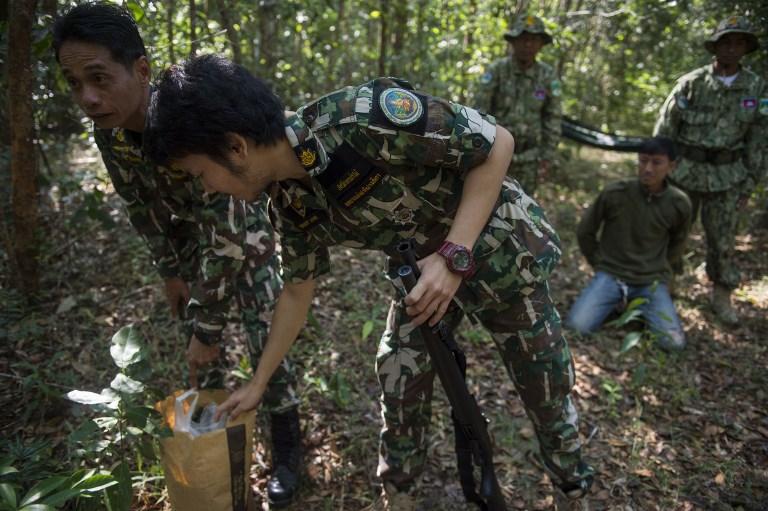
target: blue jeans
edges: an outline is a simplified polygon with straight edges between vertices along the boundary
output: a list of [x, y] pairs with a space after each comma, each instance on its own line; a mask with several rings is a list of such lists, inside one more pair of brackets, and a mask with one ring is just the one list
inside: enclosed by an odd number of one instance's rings
[[648, 329], [655, 334], [658, 344], [663, 348], [669, 350], [681, 350], [685, 344], [685, 335], [674, 305], [671, 299], [667, 285], [663, 283], [638, 286], [629, 285], [605, 272], [598, 271], [571, 308], [566, 323], [568, 327], [582, 334], [589, 334], [597, 330], [612, 311], [639, 297], [646, 298], [647, 302], [639, 306]]

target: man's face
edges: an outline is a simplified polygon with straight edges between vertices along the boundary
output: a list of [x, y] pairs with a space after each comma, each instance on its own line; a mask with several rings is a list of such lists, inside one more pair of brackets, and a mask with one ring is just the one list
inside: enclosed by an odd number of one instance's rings
[[730, 65], [738, 64], [739, 62], [747, 52], [749, 45], [747, 38], [744, 34], [734, 33], [729, 33], [719, 38], [714, 44], [715, 55], [718, 61], [723, 64]]
[[538, 53], [544, 45], [544, 38], [538, 34], [532, 34], [527, 32], [523, 32], [519, 36], [514, 38], [510, 41], [516, 57], [521, 60], [526, 61], [533, 61]]
[[103, 46], [69, 39], [59, 49], [59, 60], [62, 72], [70, 87], [72, 98], [93, 121], [98, 128], [105, 129], [125, 126], [138, 118], [142, 120], [145, 113], [143, 99], [149, 80], [149, 67], [145, 57], [141, 57], [134, 62], [130, 69], [113, 59], [108, 49]]
[[173, 161], [173, 167], [178, 168], [199, 179], [206, 192], [217, 192], [233, 196], [237, 199], [252, 201], [256, 200], [262, 191], [266, 188], [266, 184], [258, 184], [248, 177], [253, 174], [243, 167], [237, 166], [232, 163], [225, 165], [204, 154], [191, 154]]
[[662, 154], [648, 154], [640, 153], [638, 156], [638, 176], [641, 183], [645, 188], [652, 192], [659, 192], [663, 187], [665, 178], [675, 169], [675, 162], [669, 159], [668, 155]]

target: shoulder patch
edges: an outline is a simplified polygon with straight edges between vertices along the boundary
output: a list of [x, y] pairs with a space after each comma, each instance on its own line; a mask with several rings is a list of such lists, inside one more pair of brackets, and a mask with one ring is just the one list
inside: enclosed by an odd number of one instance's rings
[[676, 104], [679, 109], [683, 110], [688, 108], [689, 104], [688, 100], [686, 96], [682, 94], [677, 94], [676, 97]]
[[561, 96], [562, 92], [562, 86], [560, 81], [556, 79], [551, 81], [550, 87], [552, 96], [557, 97]]
[[485, 85], [489, 84], [492, 80], [493, 79], [493, 75], [490, 71], [486, 71], [481, 75], [479, 80], [481, 84]]
[[759, 101], [759, 108], [758, 110], [760, 114], [764, 115], [768, 115], [768, 98], [761, 98]]
[[757, 107], [758, 101], [757, 103], [757, 98], [753, 97], [746, 97], [742, 99], [741, 104], [742, 108], [748, 110], [753, 110]]
[[378, 102], [380, 108], [385, 117], [391, 122], [397, 126], [401, 127], [410, 126], [418, 122], [424, 114], [425, 109], [420, 98], [416, 96], [413, 92], [400, 88], [388, 88], [380, 94]]

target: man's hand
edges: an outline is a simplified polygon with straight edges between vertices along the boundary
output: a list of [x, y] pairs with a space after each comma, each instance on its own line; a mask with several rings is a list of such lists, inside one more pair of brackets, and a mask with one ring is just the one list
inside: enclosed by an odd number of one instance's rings
[[230, 395], [230, 397], [218, 406], [214, 417], [214, 421], [218, 421], [225, 412], [230, 412], [229, 420], [234, 420], [242, 413], [255, 409], [259, 405], [264, 390], [259, 391], [252, 382], [243, 386]]
[[165, 279], [165, 293], [171, 309], [171, 314], [173, 318], [179, 317], [179, 311], [183, 309], [187, 304], [190, 298], [190, 293], [189, 288], [184, 280], [179, 277], [173, 277]]
[[741, 194], [737, 200], [736, 205], [737, 210], [740, 211], [744, 210], [746, 207], [750, 197], [750, 195]]
[[549, 176], [549, 172], [551, 164], [549, 160], [542, 160], [539, 164], [538, 174], [537, 178], [540, 183], [546, 180]]
[[421, 273], [418, 283], [405, 298], [406, 312], [411, 318], [411, 322], [417, 326], [428, 320], [430, 326], [436, 325], [447, 311], [452, 299], [462, 282], [461, 276], [453, 273], [449, 270], [444, 258], [439, 253], [435, 253], [417, 262]]
[[214, 361], [219, 357], [220, 349], [218, 344], [209, 346], [204, 344], [197, 339], [195, 335], [192, 335], [187, 351], [187, 359], [189, 367], [189, 383], [192, 388], [198, 388], [198, 379], [197, 374], [198, 368], [203, 367]]

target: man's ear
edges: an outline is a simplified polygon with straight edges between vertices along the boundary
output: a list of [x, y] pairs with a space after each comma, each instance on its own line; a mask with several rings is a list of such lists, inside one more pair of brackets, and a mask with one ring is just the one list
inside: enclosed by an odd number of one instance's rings
[[228, 147], [232, 155], [232, 157], [239, 161], [244, 161], [248, 155], [248, 147], [247, 140], [242, 136], [236, 133], [228, 133], [227, 135]]
[[142, 85], [148, 85], [150, 81], [151, 75], [151, 71], [150, 66], [148, 60], [145, 56], [140, 56], [134, 63], [134, 72], [136, 72]]

